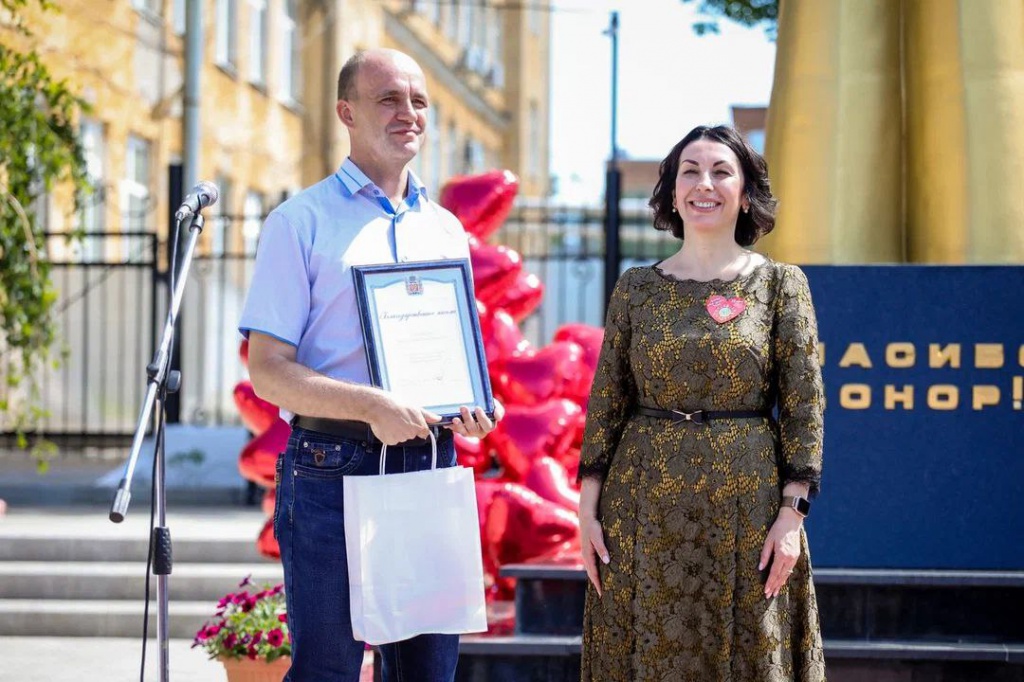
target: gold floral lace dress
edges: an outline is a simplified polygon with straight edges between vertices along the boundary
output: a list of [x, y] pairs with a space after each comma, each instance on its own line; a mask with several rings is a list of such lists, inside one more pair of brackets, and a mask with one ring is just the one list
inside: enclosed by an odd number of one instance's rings
[[[759, 556], [768, 531], [779, 510], [781, 486], [790, 481], [806, 482], [816, 493], [821, 471], [823, 393], [818, 359], [816, 322], [806, 278], [798, 267], [767, 261], [736, 280], [707, 282], [675, 279], [653, 266], [630, 269], [620, 278], [609, 306], [604, 342], [590, 399], [579, 476], [603, 479], [598, 511], [611, 561], [599, 566], [603, 598], [588, 584], [584, 621], [582, 680], [600, 682], [783, 682], [819, 682], [825, 679], [822, 645], [806, 537], [801, 530], [802, 555], [780, 595], [767, 601], [763, 590], [768, 570], [758, 572]], [[636, 414], [637, 406], [669, 410], [770, 410], [778, 403], [778, 418], [727, 418], [698, 424]], [[746, 305], [737, 317], [720, 324], [705, 307], [715, 295], [725, 296], [733, 310]]]

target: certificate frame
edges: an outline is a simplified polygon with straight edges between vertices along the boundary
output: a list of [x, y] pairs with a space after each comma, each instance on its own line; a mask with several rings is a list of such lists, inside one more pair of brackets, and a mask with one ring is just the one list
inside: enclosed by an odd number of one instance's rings
[[400, 400], [440, 415], [445, 425], [460, 415], [460, 406], [480, 407], [493, 419], [494, 401], [472, 283], [471, 266], [467, 258], [352, 266], [357, 305], [371, 383], [394, 394]]

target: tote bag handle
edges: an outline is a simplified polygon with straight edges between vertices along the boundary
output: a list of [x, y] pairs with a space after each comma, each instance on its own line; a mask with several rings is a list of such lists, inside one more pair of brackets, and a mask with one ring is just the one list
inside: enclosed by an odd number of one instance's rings
[[[433, 428], [430, 428], [428, 432], [431, 442], [432, 453], [431, 470], [437, 469], [437, 440]], [[386, 456], [388, 448], [388, 444], [382, 444], [379, 467], [379, 475], [385, 475]]]

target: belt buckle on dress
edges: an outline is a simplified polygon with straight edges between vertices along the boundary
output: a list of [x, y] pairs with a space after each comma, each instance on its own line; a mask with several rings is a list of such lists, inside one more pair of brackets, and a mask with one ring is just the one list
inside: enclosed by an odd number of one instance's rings
[[705, 410], [699, 410], [689, 413], [677, 410], [670, 410], [679, 417], [675, 421], [692, 422], [697, 424], [701, 424], [705, 423]]

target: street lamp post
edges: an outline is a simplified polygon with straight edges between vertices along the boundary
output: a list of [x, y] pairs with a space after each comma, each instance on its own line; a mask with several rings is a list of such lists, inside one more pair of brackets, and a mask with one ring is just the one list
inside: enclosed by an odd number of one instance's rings
[[610, 159], [606, 173], [605, 198], [605, 242], [604, 283], [605, 305], [606, 310], [618, 278], [621, 259], [620, 246], [620, 227], [621, 219], [620, 210], [621, 176], [618, 164], [617, 122], [618, 39], [619, 17], [617, 11], [612, 11], [610, 19], [610, 24], [605, 34], [610, 36], [612, 44], [611, 99], [611, 150]]

